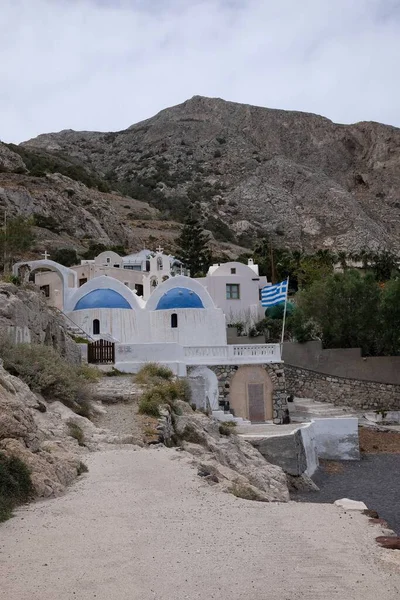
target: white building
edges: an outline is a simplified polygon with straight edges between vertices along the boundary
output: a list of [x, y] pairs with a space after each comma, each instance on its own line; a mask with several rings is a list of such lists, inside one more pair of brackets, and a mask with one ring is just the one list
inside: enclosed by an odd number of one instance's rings
[[211, 266], [205, 278], [196, 279], [204, 285], [218, 307], [222, 309], [227, 318], [227, 324], [242, 323], [246, 329], [264, 317], [266, 311], [261, 305], [261, 289], [268, 285], [267, 278], [259, 275], [258, 265], [254, 264], [253, 260], [249, 258], [248, 265], [238, 262], [230, 262]]
[[[177, 376], [190, 375], [203, 382], [205, 396], [210, 407], [217, 413], [219, 401], [229, 401], [236, 417], [258, 422], [268, 420], [282, 421], [285, 404], [284, 381], [279, 344], [227, 345], [226, 318], [222, 308], [217, 306], [206, 287], [198, 281], [183, 275], [172, 276], [170, 268], [156, 254], [143, 282], [147, 282], [153, 290], [147, 299], [139, 295], [122, 281], [107, 274], [98, 275], [83, 283], [79, 281], [79, 271], [69, 269], [49, 260], [34, 261], [15, 265], [13, 272], [17, 275], [28, 268], [32, 273], [43, 268], [56, 272], [61, 280], [59, 288], [65, 316], [90, 337], [96, 349], [96, 340], [107, 340], [115, 351], [114, 367], [125, 372], [137, 372], [144, 363], [152, 361], [167, 365]], [[210, 279], [214, 278], [226, 285], [224, 277], [210, 275]], [[254, 271], [239, 263], [232, 263], [247, 270]], [[156, 285], [151, 286], [152, 277], [156, 277]], [[113, 270], [121, 268], [113, 265]]]
[[[112, 251], [105, 251], [92, 260], [82, 260], [80, 265], [71, 267], [69, 271], [76, 274], [70, 276], [69, 286], [81, 286], [99, 276], [108, 276], [118, 280], [145, 300], [149, 298], [158, 285], [178, 274], [186, 274], [180, 262], [170, 255], [163, 254], [160, 247], [155, 253], [145, 249], [138, 253], [123, 257]], [[264, 317], [265, 309], [262, 308], [260, 300], [261, 289], [268, 284], [266, 276], [259, 276], [258, 266], [250, 259], [247, 266], [239, 262], [230, 262], [211, 266], [206, 277], [197, 279], [207, 290], [217, 307], [221, 309], [226, 317], [227, 324], [242, 323], [245, 330]], [[63, 311], [62, 277], [56, 270], [36, 271], [35, 282], [47, 298], [49, 304]]]

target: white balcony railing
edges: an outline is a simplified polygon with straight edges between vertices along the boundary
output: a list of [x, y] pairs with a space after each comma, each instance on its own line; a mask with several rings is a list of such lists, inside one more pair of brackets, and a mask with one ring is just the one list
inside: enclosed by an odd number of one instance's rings
[[185, 360], [188, 364], [241, 364], [252, 363], [275, 362], [281, 362], [280, 344], [249, 344], [247, 345], [205, 346], [192, 346], [184, 348]]

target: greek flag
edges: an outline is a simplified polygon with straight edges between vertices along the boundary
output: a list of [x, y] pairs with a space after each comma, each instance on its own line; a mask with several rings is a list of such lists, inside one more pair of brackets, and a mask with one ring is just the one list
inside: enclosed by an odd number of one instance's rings
[[288, 284], [288, 279], [282, 282], [275, 285], [269, 286], [265, 286], [261, 291], [261, 303], [263, 307], [267, 307], [275, 305], [281, 303], [287, 299]]

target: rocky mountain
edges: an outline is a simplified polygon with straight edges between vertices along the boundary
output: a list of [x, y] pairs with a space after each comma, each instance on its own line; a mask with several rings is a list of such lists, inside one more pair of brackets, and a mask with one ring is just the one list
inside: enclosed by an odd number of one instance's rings
[[152, 118], [115, 133], [65, 131], [40, 136], [23, 144], [24, 147], [68, 156], [107, 179], [112, 187], [117, 186], [134, 197], [148, 202], [169, 217], [182, 218], [190, 204], [199, 200], [208, 219], [207, 225], [218, 238], [237, 239], [243, 243], [256, 231], [266, 231], [282, 245], [306, 249], [325, 247], [353, 251], [366, 247], [400, 249], [400, 129], [372, 122], [349, 125], [338, 125], [325, 118], [310, 114], [267, 109], [196, 96], [180, 105], [162, 111]]
[[0, 208], [27, 214], [34, 213], [56, 219], [62, 231], [46, 228], [46, 219], [37, 220], [43, 229], [40, 239], [50, 247], [61, 244], [84, 246], [89, 238], [104, 243], [124, 244], [134, 250], [157, 241], [172, 246], [182, 220], [193, 205], [201, 206], [207, 228], [215, 239], [220, 251], [233, 255], [245, 247], [249, 247], [257, 235], [269, 235], [276, 245], [306, 250], [326, 248], [356, 252], [364, 248], [400, 250], [400, 129], [372, 122], [338, 125], [323, 117], [304, 113], [267, 109], [196, 96], [180, 105], [162, 111], [154, 117], [115, 133], [65, 131], [41, 135], [18, 146], [0, 146], [0, 183]]
[[[127, 252], [134, 252], [146, 247], [153, 248], [161, 243], [167, 251], [173, 251], [175, 238], [179, 235], [181, 227], [179, 223], [168, 218], [147, 202], [126, 195], [108, 183], [101, 173], [97, 173], [92, 167], [83, 167], [79, 160], [57, 153], [19, 147], [11, 144], [7, 145], [0, 142], [0, 228], [3, 223], [3, 214], [7, 213], [9, 218], [19, 215], [26, 217], [34, 216], [36, 244], [32, 251], [32, 258], [45, 250], [52, 250], [63, 247], [74, 248], [81, 254], [93, 243], [100, 243], [106, 246], [123, 246]], [[212, 240], [213, 252], [223, 256], [236, 256], [244, 249], [231, 243]]]

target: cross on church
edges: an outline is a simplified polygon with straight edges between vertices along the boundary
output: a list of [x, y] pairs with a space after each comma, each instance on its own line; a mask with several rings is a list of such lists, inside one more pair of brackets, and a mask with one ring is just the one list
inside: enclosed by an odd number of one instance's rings
[[158, 253], [162, 253], [164, 249], [159, 245], [157, 249], [156, 247], [156, 252]]
[[42, 255], [46, 261], [48, 258], [50, 258], [50, 254], [47, 253], [47, 249]]

